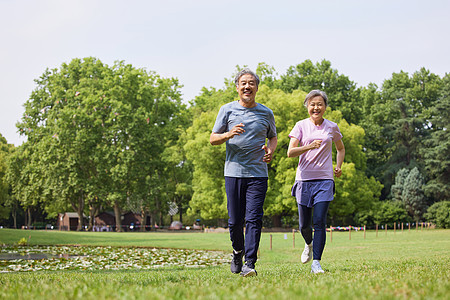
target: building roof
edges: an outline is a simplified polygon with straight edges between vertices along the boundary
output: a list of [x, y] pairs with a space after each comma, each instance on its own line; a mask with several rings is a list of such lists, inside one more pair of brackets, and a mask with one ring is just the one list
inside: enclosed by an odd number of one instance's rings
[[[74, 212], [66, 212], [63, 214], [59, 214], [61, 215], [65, 215], [69, 217], [70, 218], [79, 218], [79, 217], [78, 213]], [[83, 217], [85, 217], [87, 216], [83, 214]]]

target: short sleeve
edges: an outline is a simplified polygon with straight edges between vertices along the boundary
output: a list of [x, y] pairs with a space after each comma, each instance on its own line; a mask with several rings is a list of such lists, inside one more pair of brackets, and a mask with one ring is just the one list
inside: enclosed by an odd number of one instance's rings
[[269, 126], [267, 134], [267, 138], [269, 138], [276, 137], [277, 135], [275, 122], [274, 115], [272, 111], [270, 111], [269, 116]]
[[290, 139], [291, 138], [295, 138], [301, 141], [302, 137], [302, 132], [300, 128], [300, 122], [297, 122], [295, 126], [293, 128], [289, 134]]
[[217, 133], [223, 133], [227, 131], [227, 113], [226, 115], [224, 106], [222, 106], [219, 111], [218, 115], [217, 115], [216, 119], [212, 132]]
[[343, 136], [342, 135], [337, 124], [334, 127], [333, 125], [332, 138], [333, 142], [341, 140]]

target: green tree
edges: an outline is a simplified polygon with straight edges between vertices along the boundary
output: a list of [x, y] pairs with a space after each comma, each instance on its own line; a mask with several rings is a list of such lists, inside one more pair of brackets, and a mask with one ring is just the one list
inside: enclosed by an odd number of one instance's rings
[[10, 186], [7, 178], [8, 158], [10, 154], [14, 149], [13, 145], [8, 144], [6, 139], [0, 134], [0, 220], [8, 220], [12, 209], [13, 204], [13, 200], [11, 196]]
[[[80, 216], [79, 230], [83, 227], [83, 215], [87, 206], [91, 209], [99, 205], [100, 201], [115, 208], [117, 223], [120, 231], [120, 213], [128, 199], [134, 199], [137, 182], [146, 175], [154, 175], [153, 168], [161, 166], [160, 157], [167, 139], [173, 137], [171, 124], [175, 122], [181, 105], [179, 88], [177, 79], [163, 79], [153, 73], [117, 61], [111, 68], [95, 58], [72, 59], [69, 64], [62, 64], [60, 69], [48, 70], [36, 81], [38, 85], [25, 105], [25, 113], [19, 128], [28, 138], [27, 147], [35, 160], [30, 165], [41, 187], [40, 200], [48, 204], [46, 208], [54, 207], [58, 202], [57, 208], [71, 206]], [[139, 189], [140, 192], [150, 193], [148, 184], [146, 189]]]
[[401, 202], [397, 201], [384, 201], [379, 203], [379, 205], [375, 209], [373, 214], [374, 216], [374, 220], [375, 224], [392, 224], [396, 222], [410, 222], [407, 211], [405, 210], [404, 206]]
[[218, 109], [207, 112], [204, 112], [194, 119], [191, 127], [186, 130], [186, 143], [184, 147], [187, 159], [190, 160], [194, 168], [192, 182], [193, 195], [189, 205], [188, 214], [194, 216], [200, 215], [202, 219], [208, 220], [227, 217], [225, 189], [223, 176], [223, 172], [225, 157], [225, 144], [213, 148], [209, 143], [209, 138], [215, 119]]
[[183, 215], [189, 207], [189, 201], [191, 200], [193, 192], [192, 187], [192, 175], [193, 169], [192, 162], [187, 159], [184, 147], [186, 143], [186, 135], [184, 133], [185, 129], [192, 124], [191, 119], [192, 116], [190, 111], [184, 110], [182, 115], [180, 118], [180, 123], [176, 131], [178, 133], [177, 138], [173, 140], [167, 145], [162, 157], [162, 160], [165, 166], [164, 171], [167, 178], [165, 190], [170, 202], [175, 204], [178, 210], [180, 222], [183, 222]]
[[382, 189], [382, 184], [373, 177], [368, 178], [362, 170], [357, 170], [354, 163], [344, 163], [342, 167], [342, 176], [335, 179], [336, 191], [335, 200], [330, 207], [329, 212], [332, 224], [342, 224], [342, 222], [349, 222], [358, 221], [358, 215], [371, 211], [377, 203]]
[[324, 90], [329, 97], [330, 105], [333, 109], [341, 111], [344, 118], [350, 123], [359, 124], [362, 115], [359, 95], [360, 91], [356, 86], [354, 82], [350, 81], [347, 76], [339, 74], [337, 70], [331, 68], [331, 62], [326, 60], [313, 64], [311, 60], [307, 60], [302, 63], [295, 66], [289, 67], [285, 75], [282, 75], [278, 85], [285, 92], [290, 93], [295, 90], [301, 90], [307, 93], [314, 89]]
[[368, 134], [365, 145], [368, 161], [367, 173], [374, 176], [384, 184], [384, 189], [382, 193], [382, 199], [388, 198], [396, 173], [401, 169], [407, 167], [411, 169], [422, 164], [421, 149], [430, 132], [432, 109], [438, 99], [441, 83], [441, 79], [436, 75], [423, 68], [411, 76], [407, 72], [394, 73], [390, 79], [385, 80], [380, 91], [373, 84], [362, 90], [361, 94], [363, 105], [363, 117], [361, 124]]
[[450, 228], [450, 201], [439, 201], [441, 202], [437, 202], [430, 206], [424, 216], [426, 220], [427, 220], [435, 224], [436, 224], [437, 227], [442, 228]]
[[415, 221], [419, 221], [425, 211], [426, 207], [426, 199], [424, 193], [424, 179], [422, 175], [419, 171], [417, 167], [414, 167], [409, 173], [404, 183], [404, 187], [402, 195], [402, 200], [409, 214], [413, 217]]
[[440, 95], [435, 104], [430, 109], [430, 116], [429, 121], [431, 124], [431, 133], [428, 139], [424, 140], [424, 146], [421, 153], [424, 159], [424, 163], [427, 176], [429, 180], [426, 184], [425, 189], [425, 193], [436, 201], [441, 201], [450, 199], [450, 134], [449, 130], [450, 126], [450, 74], [446, 74], [442, 81], [442, 87]]
[[14, 210], [12, 215], [16, 225], [16, 214], [19, 204], [26, 211], [25, 220], [25, 225], [29, 228], [33, 222], [31, 213], [34, 208], [40, 206], [43, 192], [43, 183], [38, 160], [39, 156], [34, 153], [33, 145], [29, 142], [26, 142], [14, 150], [9, 157], [6, 178], [11, 188], [11, 190]]
[[277, 75], [276, 71], [274, 67], [263, 62], [258, 64], [256, 71], [256, 73], [259, 77], [261, 82], [260, 83], [268, 86], [271, 88], [276, 88], [278, 79], [277, 80]]
[[405, 185], [406, 180], [410, 172], [407, 168], [403, 168], [398, 171], [398, 172], [395, 178], [395, 184], [391, 186], [391, 198], [395, 201], [402, 201], [403, 199], [403, 193]]

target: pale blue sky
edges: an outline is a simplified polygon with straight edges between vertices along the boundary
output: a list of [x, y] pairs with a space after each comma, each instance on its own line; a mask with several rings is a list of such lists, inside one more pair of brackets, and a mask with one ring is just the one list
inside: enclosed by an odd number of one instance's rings
[[11, 143], [18, 145], [24, 140], [17, 133], [15, 124], [23, 114], [23, 104], [35, 87], [34, 81], [48, 68], [55, 68], [75, 57], [93, 56], [110, 65], [116, 60], [122, 60], [136, 67], [154, 71], [164, 77], [177, 77], [184, 86], [182, 90], [186, 102], [197, 96], [203, 86], [221, 88], [225, 78], [230, 78], [237, 65], [247, 65], [254, 70], [260, 61], [272, 65], [281, 76], [289, 67], [310, 58], [314, 63], [326, 59], [332, 62], [332, 67], [347, 76], [359, 86], [365, 86], [371, 82], [381, 85], [384, 79], [390, 78], [393, 72], [405, 71], [411, 73], [424, 67], [441, 76], [450, 71], [450, 17], [450, 1], [429, 0], [349, 1], [263, 1], [166, 0], [162, 1], [72, 0], [0, 0], [0, 133]]

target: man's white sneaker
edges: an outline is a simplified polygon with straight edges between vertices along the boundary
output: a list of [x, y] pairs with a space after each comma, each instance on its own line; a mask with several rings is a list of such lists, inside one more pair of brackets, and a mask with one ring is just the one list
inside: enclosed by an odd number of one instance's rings
[[253, 264], [247, 264], [247, 263], [243, 265], [242, 270], [240, 274], [243, 277], [250, 277], [257, 276], [257, 273]]
[[305, 264], [310, 261], [311, 261], [313, 255], [312, 246], [312, 242], [310, 245], [306, 244], [305, 245], [304, 251], [302, 253], [301, 257], [301, 261], [304, 265]]
[[311, 273], [317, 274], [322, 273], [324, 273], [324, 271], [321, 266], [319, 260], [313, 260], [313, 262], [311, 266]]

